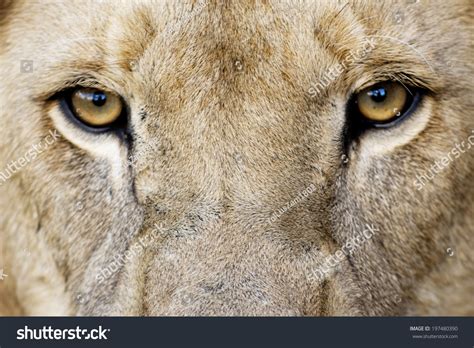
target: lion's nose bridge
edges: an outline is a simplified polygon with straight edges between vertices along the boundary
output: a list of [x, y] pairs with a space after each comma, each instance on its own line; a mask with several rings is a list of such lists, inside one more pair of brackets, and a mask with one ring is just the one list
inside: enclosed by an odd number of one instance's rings
[[230, 106], [230, 101], [203, 112], [201, 108], [185, 115], [179, 112], [163, 116], [155, 135], [149, 134], [158, 143], [147, 151], [139, 149], [135, 185], [138, 200], [145, 208], [150, 227], [156, 223], [164, 227], [146, 273], [147, 288], [151, 289], [144, 301], [152, 314], [242, 314], [276, 314], [291, 315], [301, 313], [304, 307], [298, 300], [304, 298], [304, 290], [312, 280], [308, 280], [309, 272], [307, 260], [312, 260], [319, 241], [319, 226], [324, 220], [326, 190], [317, 186], [322, 176], [307, 159], [316, 151], [315, 144], [300, 136], [301, 124], [285, 122], [285, 117], [277, 112], [257, 112], [258, 102], [251, 103], [244, 109]]

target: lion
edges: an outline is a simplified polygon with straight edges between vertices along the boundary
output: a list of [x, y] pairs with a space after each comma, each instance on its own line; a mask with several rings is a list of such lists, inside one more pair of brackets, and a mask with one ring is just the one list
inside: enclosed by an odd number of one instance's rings
[[340, 316], [474, 315], [473, 236], [474, 216], [473, 18], [474, 3], [468, 0], [438, 1], [231, 1], [203, 0], [185, 1], [121, 0], [50, 1], [0, 0], [0, 241], [0, 315], [123, 316]]

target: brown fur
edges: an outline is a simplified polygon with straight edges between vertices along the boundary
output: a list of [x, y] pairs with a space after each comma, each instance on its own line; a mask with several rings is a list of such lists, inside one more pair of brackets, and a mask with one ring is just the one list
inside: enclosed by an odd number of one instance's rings
[[[473, 315], [474, 151], [464, 153], [420, 191], [412, 184], [418, 175], [450, 151], [456, 142], [466, 141], [474, 128], [473, 105], [473, 2], [469, 0], [416, 2], [340, 1], [215, 1], [196, 10], [200, 2], [130, 1], [16, 1], [10, 6], [0, 5], [0, 170], [42, 141], [53, 128], [58, 130], [62, 137], [0, 187], [0, 223], [6, 279], [0, 282], [0, 314], [56, 315]], [[393, 129], [368, 131], [348, 148], [349, 163], [340, 160], [344, 153], [345, 104], [353, 91], [385, 79], [397, 79], [430, 91], [414, 115]], [[130, 142], [111, 135], [88, 134], [66, 120], [51, 95], [78, 83], [117, 91], [130, 105], [132, 132]], [[373, 224], [379, 231], [322, 282], [311, 276], [322, 260], [364, 229], [365, 224]], [[343, 72], [322, 94], [313, 99], [307, 90], [332, 66], [360, 47], [365, 37], [375, 38], [375, 48], [361, 61]], [[100, 282], [98, 275], [126, 250], [136, 251], [114, 274]], [[313, 183], [317, 189], [272, 222], [267, 219]], [[33, 72], [20, 72], [20, 60], [33, 60]], [[126, 164], [129, 155], [137, 161], [133, 167]], [[395, 18], [398, 11], [404, 15], [400, 24]], [[139, 239], [148, 241], [147, 247], [139, 247]]]

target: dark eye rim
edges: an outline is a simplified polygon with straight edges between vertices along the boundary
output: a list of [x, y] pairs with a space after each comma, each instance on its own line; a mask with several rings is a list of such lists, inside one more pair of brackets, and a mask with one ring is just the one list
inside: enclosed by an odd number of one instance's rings
[[[119, 96], [122, 103], [122, 109], [121, 113], [117, 119], [109, 125], [105, 126], [93, 126], [81, 120], [80, 117], [75, 114], [74, 109], [72, 103], [72, 96], [75, 91], [81, 88], [88, 88], [86, 87], [79, 86], [77, 87], [68, 89], [60, 93], [57, 97], [61, 110], [66, 117], [77, 126], [88, 132], [97, 134], [101, 134], [114, 131], [119, 132], [126, 130], [128, 122], [129, 109], [128, 105], [120, 95]], [[99, 91], [103, 91], [102, 89], [96, 88]]]
[[[373, 121], [366, 118], [359, 110], [357, 104], [357, 96], [359, 92], [354, 93], [351, 97], [349, 102], [348, 117], [353, 119], [361, 127], [366, 129], [371, 128], [390, 128], [397, 125], [401, 122], [407, 119], [418, 107], [423, 95], [423, 91], [419, 88], [413, 87], [406, 87], [408, 90], [408, 97], [406, 102], [404, 108], [400, 111], [401, 115], [397, 117], [394, 117], [386, 121]], [[380, 83], [388, 82], [398, 82], [396, 81], [384, 81]], [[379, 83], [372, 85], [375, 86]]]
[[[424, 97], [430, 94], [428, 91], [421, 88], [408, 85], [404, 85], [409, 91], [409, 98], [405, 104], [404, 110], [401, 111], [401, 115], [385, 122], [370, 121], [361, 114], [356, 103], [357, 95], [361, 90], [354, 92], [346, 104], [345, 115], [345, 125], [342, 134], [342, 139], [341, 143], [343, 148], [342, 151], [346, 154], [348, 154], [353, 146], [357, 145], [361, 136], [368, 131], [386, 130], [397, 126], [414, 114], [417, 109], [423, 101]], [[389, 80], [381, 81], [382, 82], [399, 82], [397, 81]], [[375, 82], [372, 86], [376, 86]]]

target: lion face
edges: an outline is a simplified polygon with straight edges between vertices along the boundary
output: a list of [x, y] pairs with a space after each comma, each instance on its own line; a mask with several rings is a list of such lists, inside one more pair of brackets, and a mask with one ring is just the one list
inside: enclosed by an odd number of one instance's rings
[[454, 314], [473, 313], [473, 303], [465, 304], [473, 290], [472, 263], [473, 190], [474, 146], [472, 37], [473, 7], [468, 1], [444, 2], [357, 3], [321, 2], [226, 2], [94, 1], [55, 1], [1, 2], [0, 29], [0, 95], [2, 128], [0, 137], [1, 231], [5, 269], [11, 273], [3, 286], [25, 314], [142, 315], [349, 315]]

